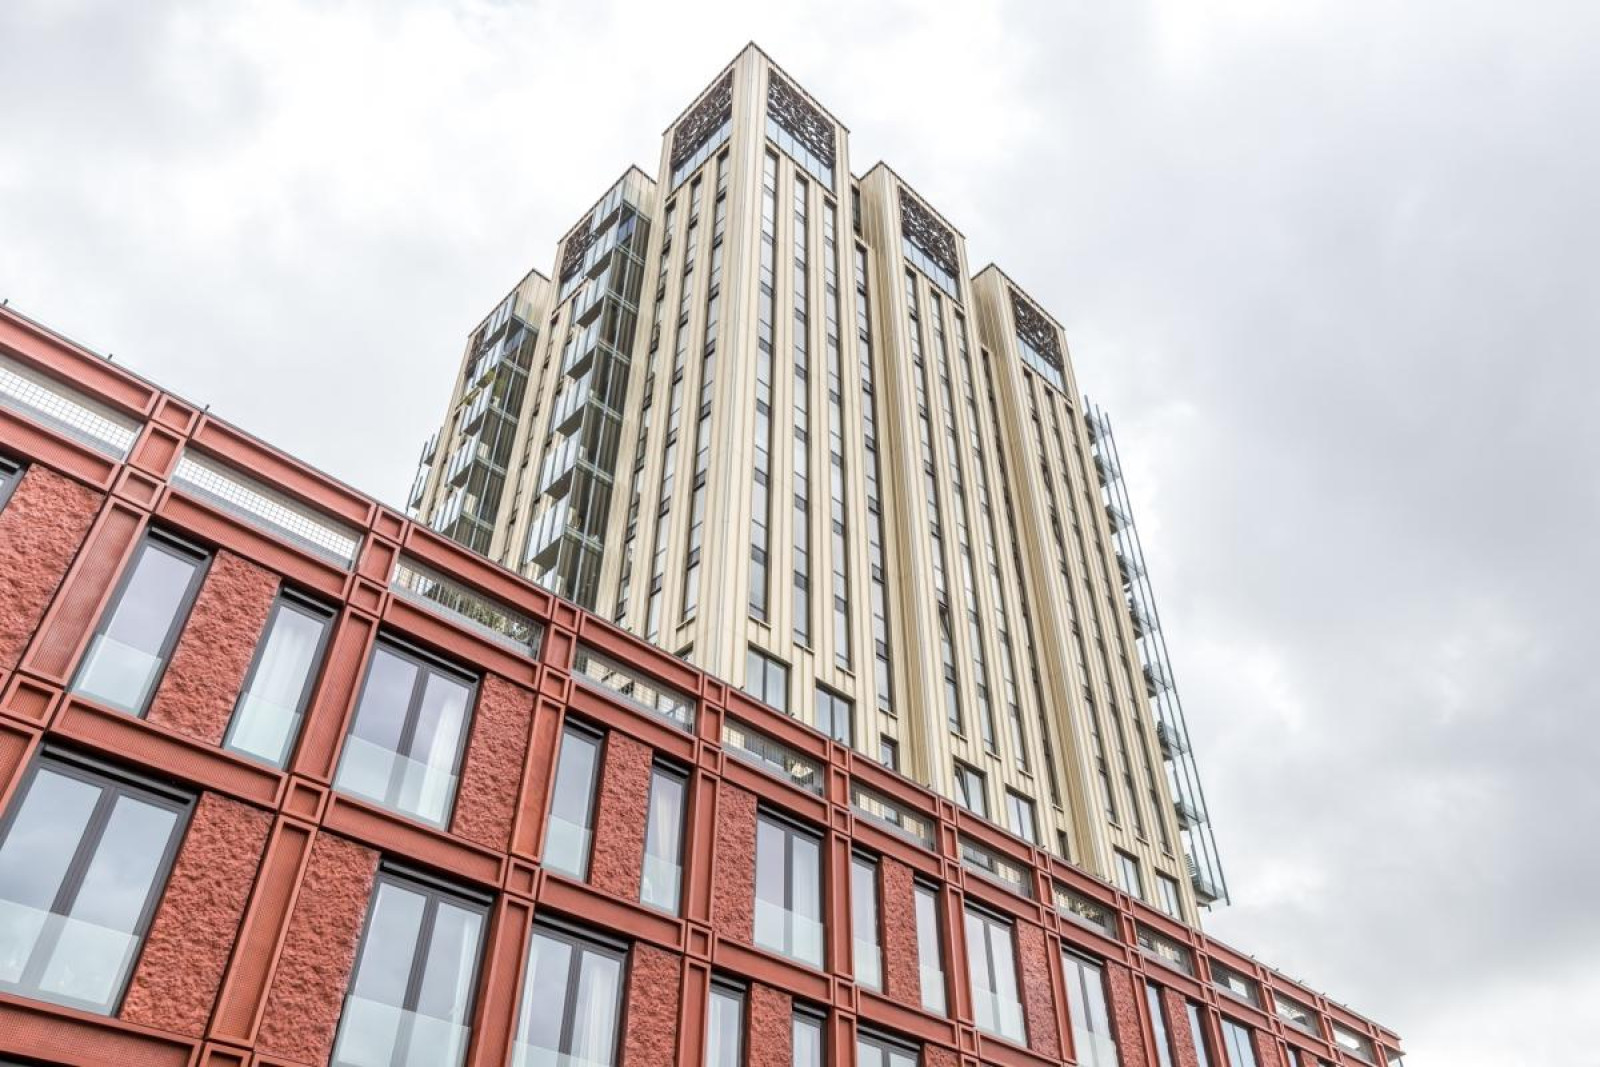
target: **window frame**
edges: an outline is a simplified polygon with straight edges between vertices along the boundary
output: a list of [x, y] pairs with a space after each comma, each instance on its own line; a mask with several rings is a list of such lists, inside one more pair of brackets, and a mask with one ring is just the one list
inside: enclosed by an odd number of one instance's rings
[[1157, 1067], [1173, 1067], [1177, 1062], [1176, 1046], [1173, 1041], [1170, 1024], [1162, 997], [1162, 987], [1147, 980], [1145, 986], [1147, 1008], [1150, 1016], [1151, 1033], [1157, 1057]]
[[[852, 850], [850, 860], [850, 904], [852, 951], [852, 974], [858, 986], [877, 992], [883, 992], [884, 981], [880, 863], [877, 857], [859, 850]], [[876, 974], [870, 982], [862, 978], [861, 963], [855, 947], [863, 940], [858, 936], [857, 920], [860, 916], [856, 877], [858, 871], [863, 872], [871, 891], [870, 903], [871, 915], [870, 944], [875, 954], [873, 968]]]
[[651, 766], [649, 791], [647, 795], [645, 848], [644, 855], [648, 860], [651, 831], [656, 824], [652, 817], [655, 799], [655, 783], [658, 777], [676, 782], [679, 788], [675, 846], [677, 877], [673, 894], [674, 903], [670, 909], [645, 900], [644, 886], [647, 876], [641, 863], [640, 901], [643, 906], [678, 916], [682, 909], [682, 885], [684, 869], [684, 846], [688, 819], [690, 775], [687, 771], [671, 763], [656, 759]]
[[[1008, 829], [1016, 836], [1035, 846], [1040, 846], [1039, 831], [1038, 806], [1034, 800], [1012, 788], [1005, 787]], [[1028, 833], [1024, 833], [1022, 828], [1016, 825], [1018, 811], [1025, 813], [1028, 823]]]
[[21, 482], [27, 471], [26, 465], [0, 455], [0, 511], [4, 510], [15, 490]]
[[[485, 947], [490, 931], [492, 898], [465, 887], [395, 863], [383, 862], [379, 866], [368, 895], [367, 906], [344, 996], [347, 1000], [352, 995], [359, 977], [382, 885], [390, 884], [422, 896], [426, 900], [414, 943], [400, 1011], [414, 1016], [430, 954], [424, 948], [430, 948], [440, 902], [445, 901], [466, 911], [476, 912], [480, 919], [478, 941], [470, 967], [473, 976], [463, 1010], [464, 1026], [470, 1033], [481, 981]], [[390, 1065], [406, 1063], [405, 1059], [395, 1059], [402, 1052], [409, 1053], [409, 1029], [403, 1019], [390, 1057]], [[338, 1039], [344, 1024], [344, 1008], [343, 1004], [329, 1055], [329, 1067], [340, 1067], [339, 1061], [332, 1059], [338, 1050]], [[463, 1046], [463, 1061], [470, 1044]]]
[[712, 1063], [710, 1059], [713, 1013], [713, 1004], [719, 997], [733, 1002], [737, 1007], [738, 1028], [736, 1032], [737, 1044], [733, 1058], [735, 1067], [740, 1067], [745, 1063], [748, 1043], [748, 1022], [749, 1000], [748, 991], [745, 986], [713, 975], [707, 1003], [705, 1027], [706, 1057], [706, 1067], [724, 1067], [723, 1064]]
[[[990, 817], [987, 799], [987, 776], [983, 771], [957, 758], [953, 763], [954, 767], [953, 774], [959, 790], [958, 805], [967, 811], [987, 821]], [[972, 792], [968, 780], [969, 776], [976, 781], [978, 798], [981, 806], [976, 808], [971, 806]]]
[[[1116, 1037], [1112, 1003], [1107, 985], [1106, 963], [1064, 946], [1061, 950], [1061, 963], [1067, 1000], [1068, 1031], [1071, 1035], [1077, 1062], [1086, 1067], [1114, 1067], [1120, 1062], [1122, 1051]], [[1099, 996], [1097, 1005], [1084, 1004], [1086, 1017], [1081, 1024], [1074, 1017], [1073, 1007], [1075, 998], [1072, 976], [1066, 972], [1070, 961], [1080, 975], [1086, 968], [1098, 976]], [[1101, 1064], [1098, 1048], [1088, 1050], [1078, 1047], [1077, 1034], [1079, 1030], [1102, 1035], [1102, 1040], [1110, 1046], [1112, 1057], [1111, 1065]], [[1105, 1028], [1092, 1025], [1096, 1020], [1093, 1008], [1098, 1006]], [[1089, 990], [1079, 981], [1079, 998], [1086, 997]]]
[[[112, 593], [103, 606], [76, 665], [69, 691], [95, 703], [140, 719], [146, 717], [170, 665], [173, 653], [192, 614], [194, 606], [214, 559], [214, 552], [164, 529], [152, 526], [145, 529], [134, 551], [124, 565]], [[151, 679], [138, 707], [126, 708], [107, 702], [103, 697], [80, 690], [85, 671], [91, 661], [91, 653], [116, 616], [134, 576], [146, 553], [153, 549], [195, 564], [159, 647], [160, 666]]]
[[[359, 801], [379, 805], [385, 810], [438, 829], [447, 829], [454, 814], [466, 750], [475, 721], [481, 678], [458, 667], [446, 660], [393, 635], [380, 632], [375, 638], [367, 659], [357, 699], [344, 731], [333, 781], [333, 789]], [[339, 779], [351, 737], [372, 680], [372, 668], [380, 649], [386, 649], [400, 658], [414, 662], [420, 669], [409, 698], [398, 745], [393, 755], [402, 755], [413, 740], [428, 680], [433, 674], [440, 674], [463, 683], [468, 689], [460, 734], [450, 767], [451, 777], [457, 781], [441, 818], [436, 822], [419, 814], [402, 809], [387, 799], [381, 801], [340, 790]], [[391, 768], [388, 792], [393, 790], [400, 767]]]
[[975, 981], [977, 968], [981, 966], [986, 972], [991, 983], [986, 989], [997, 1003], [1002, 992], [999, 983], [1002, 974], [993, 945], [996, 938], [1002, 933], [1010, 947], [1012, 960], [1011, 991], [1018, 1009], [1018, 1020], [1022, 1028], [1021, 1035], [1008, 1034], [997, 1028], [1001, 1025], [998, 1015], [995, 1020], [997, 1029], [993, 1029], [974, 1023], [980, 1031], [993, 1037], [1024, 1047], [1028, 1047], [1028, 1027], [1022, 995], [1022, 978], [1014, 923], [968, 901], [964, 908], [964, 924], [977, 922], [983, 929], [981, 960], [978, 946], [969, 936], [967, 947], [969, 993], [974, 1004], [974, 1018], [977, 1013], [976, 1004], [979, 992]]
[[[221, 747], [247, 759], [279, 769], [287, 768], [297, 750], [311, 697], [321, 680], [327, 653], [338, 612], [288, 587], [280, 587], [261, 632], [247, 672], [231, 713]], [[323, 625], [312, 658], [311, 668], [307, 673], [295, 706], [297, 724], [293, 735], [286, 739], [282, 753], [276, 762], [266, 762], [256, 754], [235, 747], [233, 743], [243, 704], [250, 692], [275, 624], [283, 610], [295, 611], [303, 615], [320, 619]]]
[[794, 899], [796, 886], [795, 869], [795, 839], [802, 836], [815, 844], [817, 850], [816, 887], [817, 909], [816, 922], [819, 928], [819, 959], [813, 962], [783, 948], [760, 943], [752, 930], [752, 942], [756, 947], [776, 954], [807, 967], [825, 970], [828, 952], [825, 892], [827, 883], [825, 836], [782, 813], [763, 807], [757, 811], [757, 876], [755, 890], [758, 899], [760, 885], [759, 826], [763, 819], [783, 834], [784, 910], [789, 915], [795, 915]]
[[1155, 871], [1155, 880], [1157, 891], [1157, 905], [1168, 915], [1183, 922], [1182, 896], [1177, 880], [1160, 871]]
[[[1117, 865], [1118, 887], [1141, 902], [1146, 900], [1143, 872], [1137, 857], [1120, 849], [1114, 849]], [[1130, 872], [1132, 876], [1132, 887], [1127, 884]]]
[[[937, 884], [918, 878], [913, 880], [913, 920], [917, 941], [920, 996], [920, 1006], [925, 1011], [948, 1017], [950, 1012], [949, 975], [943, 941], [944, 922], [942, 916], [943, 892]], [[937, 960], [940, 981], [937, 1006], [929, 1003], [929, 991], [923, 977], [923, 932], [931, 933], [932, 954]], [[932, 929], [924, 932], [921, 914], [917, 905], [919, 900], [925, 898], [931, 901]]]
[[[1259, 1063], [1254, 1043], [1254, 1029], [1247, 1024], [1238, 1022], [1224, 1015], [1220, 1018], [1223, 1058], [1227, 1067], [1258, 1067]], [[1236, 1035], [1242, 1040], [1248, 1059], [1243, 1063], [1236, 1055], [1237, 1042], [1234, 1040]]]
[[920, 1067], [922, 1060], [920, 1046], [892, 1036], [878, 1030], [862, 1027], [857, 1030], [855, 1055], [858, 1063], [860, 1059], [860, 1047], [865, 1044], [882, 1054], [884, 1063], [893, 1067], [892, 1055], [897, 1054], [911, 1057], [912, 1067]]
[[1207, 1031], [1203, 1009], [1196, 1001], [1185, 999], [1186, 1015], [1199, 1067], [1211, 1067], [1214, 1061], [1211, 1038]]
[[[745, 685], [740, 689], [746, 695], [770, 708], [783, 714], [792, 716], [792, 672], [790, 664], [753, 645], [747, 645]], [[774, 667], [781, 672], [783, 702], [779, 704], [770, 700], [771, 691], [769, 683]], [[762, 682], [761, 693], [754, 692], [749, 688], [751, 681], [751, 666], [758, 662], [762, 669], [761, 678]]]
[[[818, 683], [815, 687], [814, 694], [815, 698], [813, 706], [815, 715], [825, 703], [829, 710], [829, 717], [826, 726], [819, 720], [816, 724], [817, 728], [835, 742], [851, 748], [855, 747], [855, 724], [854, 705], [852, 700], [828, 686]], [[845, 736], [841, 737], [837, 728], [841, 707], [846, 725]]]
[[830, 1064], [826, 1010], [796, 1001], [791, 1008], [791, 1060], [793, 1056], [793, 1032], [804, 1026], [813, 1027], [817, 1036], [817, 1046], [820, 1056], [819, 1064]]
[[555, 754], [549, 785], [549, 796], [544, 815], [544, 839], [541, 843], [540, 858], [541, 866], [548, 866], [549, 855], [549, 829], [557, 797], [563, 756], [570, 735], [576, 735], [592, 743], [594, 748], [593, 772], [586, 793], [584, 830], [588, 837], [582, 859], [581, 870], [576, 872], [553, 866], [547, 867], [553, 873], [587, 883], [592, 865], [598, 793], [603, 775], [607, 746], [607, 732], [591, 726], [583, 720], [567, 717], [562, 724], [560, 732], [560, 743]]
[[555, 920], [541, 918], [531, 924], [527, 947], [524, 951], [516, 993], [517, 1009], [513, 1019], [510, 1040], [510, 1056], [514, 1058], [522, 1023], [522, 1006], [529, 979], [529, 967], [536, 938], [543, 936], [566, 944], [572, 952], [565, 987], [557, 1054], [565, 1057], [570, 1056], [578, 1009], [578, 992], [583, 978], [582, 953], [592, 953], [610, 958], [618, 964], [618, 978], [613, 1019], [613, 1045], [610, 1059], [612, 1064], [617, 1063], [624, 1038], [630, 952], [624, 945]]
[[172, 871], [186, 836], [197, 797], [91, 757], [46, 747], [30, 762], [0, 817], [0, 847], [7, 843], [16, 820], [38, 776], [43, 768], [101, 789], [50, 904], [49, 915], [71, 916], [88, 869], [102, 842], [106, 826], [119, 798], [125, 795], [173, 813], [176, 818], [162, 854], [152, 874], [139, 915], [129, 936], [137, 939], [138, 947], [130, 959], [118, 989], [105, 1005], [96, 1005], [81, 999], [62, 996], [48, 997], [24, 980], [50, 960], [38, 963], [40, 944], [35, 942], [18, 982], [0, 982], [0, 990], [27, 1000], [55, 1004], [113, 1018], [119, 1015], [156, 911], [170, 882]]
[[[878, 762], [889, 770], [899, 773], [900, 769], [900, 748], [898, 740], [886, 734], [881, 734], [879, 740], [879, 754]], [[890, 759], [884, 760], [886, 754]]]

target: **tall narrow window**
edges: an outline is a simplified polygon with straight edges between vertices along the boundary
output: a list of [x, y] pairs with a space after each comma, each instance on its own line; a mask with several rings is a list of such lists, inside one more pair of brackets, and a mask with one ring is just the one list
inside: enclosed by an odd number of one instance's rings
[[273, 606], [225, 739], [225, 747], [277, 767], [283, 766], [294, 746], [307, 702], [317, 676], [331, 622], [330, 613], [290, 593], [281, 593]]
[[1009, 924], [968, 906], [965, 917], [966, 941], [975, 1019], [978, 1028], [1019, 1044], [1026, 1044], [1026, 1031], [1019, 998], [1012, 928]]
[[487, 904], [387, 869], [377, 881], [357, 962], [338, 1029], [331, 1067], [404, 1067], [425, 1064], [447, 1067], [462, 1064], [470, 1036], [470, 1017]]
[[0, 456], [0, 509], [4, 508], [21, 477], [21, 469], [19, 465]]
[[601, 744], [599, 735], [570, 722], [563, 731], [553, 788], [543, 858], [544, 866], [581, 880], [587, 878], [593, 828], [593, 806]]
[[1222, 1018], [1221, 1025], [1226, 1062], [1231, 1067], [1258, 1067], [1249, 1029], [1227, 1018]]
[[1160, 987], [1146, 983], [1147, 1003], [1151, 1019], [1152, 1030], [1159, 1067], [1174, 1067], [1174, 1058], [1165, 1010], [1162, 1000]]
[[1013, 833], [1034, 844], [1039, 843], [1034, 801], [1008, 789], [1006, 793], [1008, 820]]
[[881, 989], [881, 955], [879, 939], [878, 884], [878, 865], [871, 858], [858, 854], [852, 857], [851, 886], [852, 933], [856, 980], [858, 985], [875, 990]]
[[1117, 1067], [1117, 1049], [1110, 1027], [1103, 971], [1101, 965], [1065, 951], [1062, 958], [1074, 1047], [1078, 1063], [1084, 1067]]
[[820, 861], [820, 842], [816, 836], [764, 813], [758, 817], [754, 929], [756, 944], [819, 968], [822, 964], [822, 926]]
[[681, 882], [681, 851], [686, 781], [682, 772], [657, 764], [652, 771], [640, 897], [641, 903], [677, 914]]
[[754, 648], [748, 648], [744, 692], [780, 711], [789, 714], [789, 670], [786, 665]]
[[810, 1009], [795, 1009], [792, 1018], [792, 1053], [791, 1062], [794, 1067], [823, 1067], [825, 1044], [823, 1018]]
[[899, 746], [896, 740], [886, 735], [880, 735], [879, 762], [886, 767], [897, 772], [900, 768]]
[[0, 990], [101, 1014], [115, 1014], [186, 821], [188, 805], [178, 798], [136, 786], [58, 757], [44, 757], [35, 763], [0, 826]]
[[809, 646], [811, 642], [810, 495], [810, 386], [807, 182], [797, 177], [793, 183], [792, 243], [793, 247], [791, 302], [793, 310], [792, 339], [792, 404], [793, 408], [792, 493], [793, 592], [792, 597], [793, 635], [796, 644]]
[[1210, 1045], [1206, 1035], [1200, 1006], [1190, 1000], [1186, 1005], [1186, 1012], [1199, 1067], [1212, 1067]]
[[335, 777], [335, 787], [345, 793], [367, 799], [436, 826], [446, 825], [454, 798], [474, 683], [436, 661], [391, 642], [380, 641], [374, 648], [360, 698]]
[[543, 1067], [554, 1064], [581, 1064], [585, 1067], [612, 1067], [616, 1063], [623, 952], [554, 927], [534, 927], [520, 1000], [512, 1067]]
[[945, 1014], [947, 1004], [939, 916], [938, 889], [918, 881], [915, 887], [915, 917], [922, 1005], [925, 1010], [938, 1014]]
[[849, 700], [819, 685], [816, 690], [816, 727], [834, 740], [849, 747], [854, 744], [854, 736], [852, 718], [852, 705]]
[[954, 765], [954, 775], [956, 790], [955, 800], [968, 810], [987, 819], [989, 812], [987, 804], [985, 777], [983, 773], [958, 761]]
[[720, 983], [713, 983], [709, 1007], [705, 1067], [743, 1067], [744, 995], [740, 989]]
[[202, 551], [151, 531], [139, 545], [101, 619], [73, 686], [75, 692], [122, 711], [142, 717], [191, 609], [210, 558]]
[[858, 1034], [856, 1063], [858, 1067], [919, 1067], [920, 1058], [916, 1049], [896, 1041], [867, 1032]]
[[761, 201], [761, 228], [757, 312], [758, 324], [755, 375], [756, 381], [752, 481], [748, 610], [752, 618], [767, 621], [770, 577], [770, 485], [772, 440], [772, 404], [774, 361], [773, 331], [775, 278], [777, 157], [769, 151], [764, 158]]
[[1163, 911], [1176, 918], [1182, 919], [1182, 911], [1178, 886], [1176, 880], [1164, 874], [1156, 873], [1156, 884], [1158, 891], [1158, 902]]
[[1144, 900], [1144, 887], [1138, 859], [1126, 853], [1117, 850], [1116, 855], [1118, 881], [1122, 889], [1138, 899]]

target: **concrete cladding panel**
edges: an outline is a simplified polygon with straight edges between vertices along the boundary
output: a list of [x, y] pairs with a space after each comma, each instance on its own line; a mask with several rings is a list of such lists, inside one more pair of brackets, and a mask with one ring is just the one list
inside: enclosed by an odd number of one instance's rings
[[1144, 1043], [1140, 1011], [1132, 974], [1126, 966], [1108, 962], [1105, 967], [1113, 1037], [1116, 1041], [1123, 1067], [1141, 1067], [1150, 1062]]
[[14, 669], [89, 529], [102, 500], [101, 494], [40, 465], [29, 466], [0, 515], [0, 670]]
[[131, 981], [120, 1017], [128, 1021], [195, 1037], [204, 1033], [257, 871], [271, 822], [267, 812], [206, 792], [197, 804]]
[[533, 714], [534, 695], [528, 690], [492, 673], [482, 680], [472, 721], [471, 735], [452, 822], [453, 833], [487, 848], [504, 851], [508, 846], [522, 779]]
[[207, 744], [220, 744], [244, 683], [279, 585], [277, 576], [227, 551], [219, 551], [208, 569], [196, 601], [149, 709], [148, 720]]
[[327, 1063], [377, 870], [378, 852], [323, 832], [315, 840], [296, 904], [290, 919], [277, 970], [269, 992], [258, 1037], [259, 1049], [301, 1063]]
[[1198, 1055], [1187, 1019], [1187, 1001], [1174, 990], [1163, 988], [1161, 995], [1176, 1062], [1174, 1067], [1199, 1067]]

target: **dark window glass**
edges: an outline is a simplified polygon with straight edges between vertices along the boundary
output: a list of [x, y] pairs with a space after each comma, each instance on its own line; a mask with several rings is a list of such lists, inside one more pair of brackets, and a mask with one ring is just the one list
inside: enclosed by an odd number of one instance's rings
[[1169, 915], [1181, 919], [1182, 911], [1178, 886], [1177, 882], [1169, 876], [1158, 873], [1156, 879], [1160, 907]]
[[1226, 1062], [1232, 1067], [1258, 1067], [1249, 1029], [1224, 1017], [1221, 1023]]
[[234, 714], [224, 746], [274, 766], [283, 766], [293, 747], [321, 662], [331, 622], [329, 613], [292, 595], [280, 594], [272, 609]]
[[561, 1064], [610, 1067], [616, 1063], [623, 953], [555, 928], [534, 927], [523, 986], [511, 1067], [543, 1067]]
[[471, 1009], [486, 909], [483, 903], [391, 871], [383, 871], [376, 884], [357, 961], [336, 1036], [332, 1067], [453, 1067], [463, 1062], [470, 1035]]
[[151, 533], [139, 545], [101, 619], [73, 685], [73, 690], [100, 703], [142, 717], [192, 606], [209, 559], [204, 552]]
[[743, 992], [735, 988], [714, 983], [709, 1007], [705, 1065], [709, 1067], [741, 1067], [743, 1060]]
[[374, 648], [359, 703], [347, 737], [335, 781], [338, 790], [373, 801], [436, 826], [446, 825], [453, 802], [474, 687], [467, 679], [425, 657], [382, 640]]
[[599, 736], [581, 727], [569, 723], [563, 732], [552, 795], [543, 859], [545, 866], [579, 879], [587, 878], [593, 830], [593, 807], [601, 745]]
[[1009, 822], [1011, 831], [1031, 843], [1039, 844], [1034, 801], [1007, 789], [1006, 796]]
[[756, 944], [817, 967], [822, 966], [822, 929], [820, 843], [817, 837], [793, 825], [762, 814], [758, 819], [754, 928]]
[[657, 764], [652, 771], [640, 897], [642, 903], [673, 913], [678, 911], [681, 880], [681, 849], [686, 787], [686, 780], [680, 772]]
[[114, 1014], [186, 821], [186, 803], [57, 758], [47, 757], [37, 762], [0, 825], [0, 990], [102, 1014]]
[[1116, 855], [1118, 879], [1121, 888], [1137, 899], [1144, 899], [1143, 881], [1138, 860], [1129, 854], [1118, 851]]
[[887, 736], [880, 736], [879, 762], [886, 767], [894, 771], [899, 771], [899, 747], [897, 741]]
[[21, 477], [21, 470], [20, 466], [0, 456], [0, 509], [4, 508]]

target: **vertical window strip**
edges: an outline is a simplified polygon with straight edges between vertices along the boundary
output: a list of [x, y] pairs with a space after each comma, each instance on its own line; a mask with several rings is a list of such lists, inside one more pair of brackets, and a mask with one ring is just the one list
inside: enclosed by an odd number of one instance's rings
[[761, 238], [760, 247], [755, 401], [756, 411], [752, 484], [748, 612], [756, 620], [765, 621], [768, 615], [770, 538], [769, 534], [772, 419], [773, 335], [777, 201], [776, 196], [777, 157], [770, 150], [765, 154], [763, 170]]
[[825, 202], [823, 215], [824, 335], [827, 376], [831, 551], [832, 568], [833, 652], [835, 666], [849, 671], [853, 664], [850, 619], [849, 522], [845, 496], [846, 476], [843, 437], [843, 367], [840, 340], [840, 299], [838, 279], [839, 269], [835, 216], [836, 205]]
[[695, 441], [695, 461], [690, 503], [690, 516], [684, 559], [683, 596], [681, 618], [686, 620], [694, 614], [698, 606], [700, 586], [700, 570], [711, 444], [711, 422], [715, 364], [720, 314], [720, 285], [724, 252], [723, 246], [727, 209], [727, 153], [717, 158], [711, 253], [703, 342]]
[[792, 416], [793, 420], [792, 467], [793, 519], [792, 527], [793, 581], [792, 625], [795, 643], [811, 645], [810, 489], [810, 395], [808, 240], [808, 183], [796, 176], [793, 182], [792, 211]]
[[700, 211], [701, 180], [697, 177], [691, 184], [689, 194], [689, 212], [684, 240], [675, 346], [668, 400], [668, 414], [664, 434], [651, 572], [646, 607], [645, 638], [653, 643], [659, 637], [666, 555], [681, 416], [685, 369], [689, 339], [688, 322], [693, 286], [694, 261]]
[[876, 401], [866, 249], [858, 244], [855, 248], [854, 267], [858, 348], [862, 389], [862, 412], [866, 498], [869, 515], [867, 524], [874, 661], [874, 689], [877, 708], [886, 714], [893, 714], [892, 683], [884, 547], [884, 521], [880, 487], [880, 474], [877, 441]]

